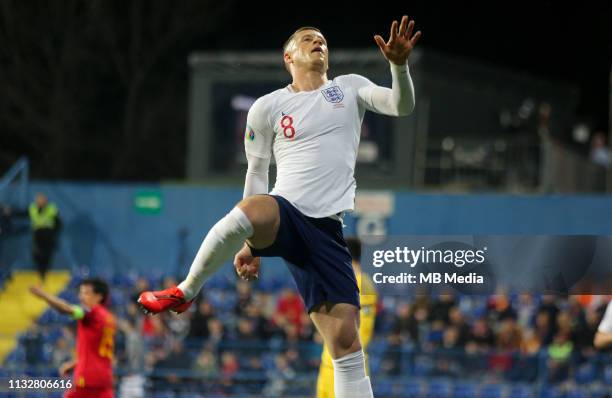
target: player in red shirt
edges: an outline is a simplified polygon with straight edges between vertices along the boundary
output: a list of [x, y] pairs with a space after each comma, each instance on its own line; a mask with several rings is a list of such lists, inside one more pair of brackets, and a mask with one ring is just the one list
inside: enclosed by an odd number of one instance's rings
[[100, 279], [95, 278], [82, 281], [79, 287], [79, 297], [80, 305], [73, 305], [58, 297], [49, 294], [38, 287], [31, 287], [30, 292], [46, 301], [51, 307], [63, 313], [71, 315], [77, 322], [77, 355], [75, 359], [64, 364], [60, 367], [60, 375], [64, 376], [74, 369], [73, 381], [74, 385], [72, 389], [65, 394], [63, 398], [114, 398], [112, 368], [116, 325], [114, 316], [105, 306], [109, 293], [108, 285]]

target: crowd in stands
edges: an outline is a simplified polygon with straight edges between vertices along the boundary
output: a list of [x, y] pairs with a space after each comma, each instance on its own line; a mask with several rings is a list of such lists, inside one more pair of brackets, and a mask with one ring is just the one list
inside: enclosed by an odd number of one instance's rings
[[[124, 388], [181, 390], [189, 387], [214, 392], [236, 389], [262, 396], [286, 396], [288, 389], [303, 388], [305, 394], [312, 390], [321, 355], [321, 338], [315, 330], [296, 291], [289, 285], [266, 287], [242, 281], [225, 281], [206, 288], [189, 312], [179, 315], [167, 313], [156, 316], [144, 316], [134, 302], [141, 291], [156, 287], [147, 278], [139, 278], [131, 283], [115, 284], [112, 294], [112, 310], [117, 315], [119, 332], [116, 341], [117, 372]], [[418, 377], [475, 378], [506, 382], [544, 382], [552, 384], [575, 380], [585, 363], [591, 368], [585, 382], [602, 380], [604, 368], [612, 365], [610, 355], [593, 349], [593, 338], [609, 297], [601, 296], [534, 296], [530, 295], [458, 296], [450, 295], [414, 297], [386, 296], [379, 300], [375, 336], [369, 350], [369, 366], [378, 378], [411, 375]], [[56, 367], [64, 361], [74, 345], [74, 321], [48, 312], [21, 339], [22, 360], [30, 366], [45, 364]], [[64, 298], [76, 300], [76, 289], [63, 292]], [[167, 287], [177, 282], [168, 276], [160, 285]]]

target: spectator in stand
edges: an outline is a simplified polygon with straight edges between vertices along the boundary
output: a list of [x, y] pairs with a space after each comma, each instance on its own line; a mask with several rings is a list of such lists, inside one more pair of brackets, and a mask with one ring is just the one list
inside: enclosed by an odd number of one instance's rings
[[460, 355], [463, 351], [458, 343], [459, 337], [459, 330], [455, 327], [451, 326], [444, 329], [442, 340], [439, 350], [434, 356], [435, 360], [435, 370], [437, 376], [452, 377], [458, 376], [462, 370], [461, 361], [462, 357]]
[[409, 303], [405, 302], [400, 302], [397, 306], [395, 316], [394, 315], [392, 330], [404, 343], [411, 342], [415, 344], [419, 344], [419, 331], [417, 321], [415, 320], [414, 313]]
[[521, 381], [532, 382], [536, 380], [538, 373], [538, 355], [542, 346], [540, 341], [534, 330], [535, 329], [523, 329], [522, 333], [523, 337], [521, 343], [518, 362], [514, 362], [514, 368], [511, 380], [516, 380]]
[[489, 297], [488, 304], [488, 317], [491, 322], [496, 322], [503, 321], [509, 318], [516, 319], [517, 316], [515, 310], [511, 307], [511, 302], [507, 294], [496, 294]]
[[235, 335], [237, 341], [242, 342], [254, 342], [259, 340], [255, 332], [255, 328], [251, 319], [244, 317], [242, 317], [237, 320], [236, 325], [236, 331]]
[[130, 295], [131, 301], [135, 302], [138, 298], [140, 294], [140, 292], [144, 291], [149, 290], [150, 286], [148, 281], [145, 277], [141, 276], [136, 279], [134, 288], [131, 291]]
[[546, 346], [551, 343], [554, 335], [555, 335], [555, 331], [550, 315], [551, 312], [544, 310], [540, 310], [537, 314], [535, 320], [535, 332], [542, 344]]
[[237, 297], [237, 301], [235, 305], [234, 312], [236, 316], [245, 316], [246, 307], [253, 301], [252, 292], [252, 285], [248, 281], [242, 280], [238, 280], [236, 284]]
[[209, 335], [205, 343], [205, 347], [215, 351], [218, 349], [220, 343], [224, 340], [225, 336], [225, 328], [223, 324], [219, 319], [215, 318], [208, 319], [208, 325]]
[[62, 335], [54, 344], [51, 359], [51, 365], [55, 368], [59, 369], [62, 364], [69, 361], [72, 357], [71, 352], [72, 342]]
[[209, 320], [214, 318], [215, 314], [214, 309], [210, 301], [203, 299], [199, 304], [196, 311], [191, 318], [189, 331], [188, 335], [188, 339], [200, 339], [204, 340], [208, 338], [210, 334], [208, 323]]
[[533, 325], [535, 315], [536, 311], [536, 306], [534, 302], [533, 296], [529, 294], [521, 294], [518, 299], [517, 312], [517, 320], [519, 325], [523, 328], [527, 328]]
[[556, 331], [557, 333], [561, 332], [568, 336], [569, 339], [573, 341], [575, 340], [574, 337], [575, 321], [569, 311], [565, 310], [562, 310], [558, 312], [556, 320]]
[[598, 131], [593, 134], [591, 142], [590, 157], [592, 162], [600, 166], [607, 168], [610, 164], [610, 151], [606, 143], [606, 134], [602, 131]]
[[145, 379], [143, 375], [143, 371], [145, 364], [145, 355], [144, 338], [140, 332], [142, 319], [135, 317], [131, 317], [126, 320], [121, 318], [117, 322], [118, 329], [123, 333], [125, 342], [125, 361], [122, 368], [128, 373], [121, 378], [120, 387], [120, 397], [125, 398], [144, 398], [144, 391]]
[[270, 338], [274, 333], [274, 327], [272, 323], [267, 319], [263, 316], [261, 307], [257, 305], [253, 302], [250, 302], [246, 307], [244, 312], [246, 317], [253, 322], [255, 336], [260, 340], [266, 340]]
[[34, 323], [26, 332], [23, 338], [23, 343], [25, 347], [25, 357], [26, 363], [30, 366], [36, 366], [40, 365], [42, 361], [43, 349], [43, 339], [42, 335], [41, 328], [38, 324]]
[[519, 351], [521, 345], [522, 337], [521, 331], [516, 322], [513, 318], [508, 317], [501, 321], [496, 337], [496, 343], [494, 352], [490, 355], [489, 364], [490, 369], [496, 372], [501, 373], [509, 372], [512, 368], [513, 364], [513, 355]]
[[302, 317], [302, 313], [304, 313], [304, 306], [303, 302], [294, 289], [288, 288], [284, 288], [281, 293], [277, 302], [276, 311], [273, 317], [275, 324], [282, 328], [288, 323], [293, 325], [296, 328], [298, 335], [301, 328]]
[[429, 350], [439, 348], [442, 344], [445, 327], [445, 322], [441, 319], [434, 319], [431, 323], [428, 335], [425, 344], [425, 348]]
[[240, 364], [236, 356], [233, 352], [227, 351], [222, 353], [221, 358], [221, 368], [222, 384], [227, 388], [231, 388], [233, 384], [234, 377], [240, 369]]
[[46, 195], [40, 192], [36, 194], [34, 202], [30, 205], [28, 210], [30, 218], [33, 235], [32, 255], [42, 282], [44, 283], [46, 274], [50, 268], [54, 253], [55, 253], [58, 239], [62, 224], [57, 206], [53, 203], [49, 202]]
[[548, 312], [549, 318], [553, 323], [556, 319], [559, 311], [559, 307], [557, 303], [557, 297], [554, 295], [544, 295], [541, 300], [540, 304], [538, 308], [537, 313], [544, 311]]
[[486, 352], [493, 347], [495, 341], [495, 337], [488, 324], [485, 318], [479, 318], [473, 324], [467, 346], [471, 352]]
[[450, 309], [449, 314], [449, 325], [456, 329], [457, 335], [456, 344], [461, 347], [465, 346], [470, 336], [470, 329], [461, 310], [458, 306], [455, 306]]
[[570, 365], [570, 361], [573, 350], [573, 344], [570, 339], [568, 333], [561, 331], [556, 334], [552, 343], [548, 348], [548, 354], [549, 358], [547, 363], [549, 374], [549, 381], [558, 382], [566, 380], [569, 375]]
[[296, 377], [296, 373], [292, 368], [289, 362], [284, 354], [278, 354], [275, 358], [275, 368], [268, 372], [266, 385], [263, 390], [263, 396], [266, 398], [274, 398], [287, 396], [285, 392], [288, 386]]
[[190, 369], [190, 361], [186, 360], [186, 353], [183, 346], [183, 343], [177, 339], [173, 339], [171, 343], [170, 352], [161, 360], [155, 364], [154, 373], [156, 373], [155, 383], [158, 389], [170, 389], [174, 391], [180, 391], [185, 378], [185, 372]]
[[200, 376], [206, 379], [213, 379], [217, 378], [219, 374], [219, 370], [216, 357], [212, 351], [208, 349], [203, 349], [196, 358], [192, 366], [192, 370], [196, 372]]
[[585, 320], [584, 325], [577, 333], [575, 343], [576, 341], [576, 348], [580, 349], [583, 356], [589, 356], [595, 354], [593, 343], [598, 327], [600, 317], [596, 309], [597, 308], [585, 308]]
[[530, 356], [538, 354], [542, 346], [541, 342], [539, 338], [533, 329], [524, 329], [522, 333], [523, 337], [521, 341], [520, 349], [520, 353], [525, 356]]
[[431, 306], [430, 313], [430, 321], [440, 320], [444, 323], [448, 323], [449, 319], [449, 312], [452, 307], [456, 305], [454, 296], [450, 294], [442, 294], [435, 300]]
[[401, 371], [401, 350], [402, 342], [400, 336], [396, 333], [392, 333], [387, 336], [387, 348], [383, 356], [381, 366], [381, 370], [384, 374], [389, 375], [399, 375]]

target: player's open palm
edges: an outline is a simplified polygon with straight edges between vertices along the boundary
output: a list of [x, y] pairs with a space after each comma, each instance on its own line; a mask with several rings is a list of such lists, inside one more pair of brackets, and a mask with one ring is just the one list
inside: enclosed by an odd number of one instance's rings
[[261, 262], [261, 258], [252, 256], [250, 248], [245, 244], [241, 250], [235, 255], [234, 261], [234, 265], [237, 273], [239, 277], [243, 279], [248, 281], [253, 280], [258, 278], [259, 274], [259, 270]]
[[418, 42], [421, 36], [420, 30], [413, 34], [414, 26], [415, 24], [413, 20], [409, 21], [407, 16], [403, 16], [398, 30], [398, 22], [394, 20], [391, 26], [390, 38], [386, 43], [380, 35], [375, 35], [374, 39], [381, 50], [386, 59], [397, 65], [404, 65], [413, 49]]

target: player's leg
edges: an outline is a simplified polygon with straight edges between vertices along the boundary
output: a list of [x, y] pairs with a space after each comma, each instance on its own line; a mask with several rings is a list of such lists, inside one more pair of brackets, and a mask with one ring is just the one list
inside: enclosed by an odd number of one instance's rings
[[358, 329], [359, 317], [359, 310], [355, 305], [342, 303], [324, 303], [314, 307], [310, 314], [314, 324], [321, 335], [331, 354], [334, 367], [334, 390], [336, 398], [372, 398], [373, 394], [369, 378], [366, 374], [364, 356], [359, 337]]
[[145, 292], [139, 297], [139, 302], [146, 311], [155, 313], [167, 310], [182, 312], [186, 310], [203, 285], [222, 265], [239, 251], [247, 239], [253, 248], [264, 248], [271, 245], [274, 241], [279, 227], [280, 220], [278, 204], [275, 199], [267, 195], [255, 195], [242, 200], [224, 217], [213, 226], [204, 239], [193, 261], [186, 279], [175, 288], [157, 292]]

